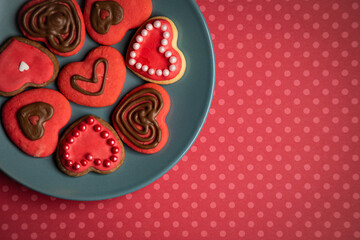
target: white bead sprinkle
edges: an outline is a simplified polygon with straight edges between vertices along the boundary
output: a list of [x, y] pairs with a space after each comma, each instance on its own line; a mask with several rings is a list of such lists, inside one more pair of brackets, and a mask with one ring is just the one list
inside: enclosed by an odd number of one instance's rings
[[148, 73], [150, 74], [148, 75], [152, 75], [156, 72], [155, 71], [154, 69], [149, 69]]
[[141, 32], [142, 37], [143, 36], [147, 36], [148, 35], [148, 31], [145, 29], [144, 28]]
[[161, 46], [160, 48], [159, 46], [159, 51], [160, 53], [164, 53], [165, 51], [165, 47]]
[[162, 25], [161, 28], [162, 31], [166, 31], [167, 30], [167, 26], [166, 25]]
[[176, 66], [174, 65], [170, 65], [169, 70], [172, 72], [176, 71]]
[[142, 64], [140, 63], [136, 63], [135, 67], [137, 68], [135, 69], [141, 69], [142, 68]]
[[169, 60], [169, 62], [173, 64], [177, 62], [177, 58], [173, 56], [173, 58], [172, 56]]
[[134, 49], [137, 50], [140, 48], [140, 44], [138, 43], [134, 43], [133, 46]]
[[140, 43], [141, 42], [143, 42], [143, 37], [139, 35], [136, 37], [136, 41]]
[[170, 37], [170, 33], [168, 32], [164, 32], [163, 35], [164, 39], [165, 37], [166, 39]]
[[161, 26], [161, 22], [157, 20], [157, 21], [154, 22], [154, 26], [155, 28], [159, 28]]
[[136, 56], [136, 53], [133, 51], [130, 52], [130, 57], [133, 58], [137, 57]]
[[132, 67], [136, 62], [136, 60], [134, 59], [130, 59], [129, 62], [129, 63]]
[[165, 57], [169, 58], [169, 57], [173, 56], [172, 55], [171, 51], [166, 51], [165, 53]]
[[161, 42], [161, 44], [165, 46], [166, 45], [168, 44], [168, 40], [164, 39], [162, 39]]
[[162, 70], [158, 69], [157, 71], [156, 69], [156, 75], [158, 76], [162, 76]]
[[153, 25], [150, 23], [146, 25], [146, 29], [149, 31], [153, 29]]
[[170, 73], [169, 70], [165, 69], [164, 71], [163, 69], [163, 74], [165, 77], [169, 76]]
[[149, 67], [147, 65], [143, 65], [142, 68], [143, 71], [146, 72], [148, 71]]

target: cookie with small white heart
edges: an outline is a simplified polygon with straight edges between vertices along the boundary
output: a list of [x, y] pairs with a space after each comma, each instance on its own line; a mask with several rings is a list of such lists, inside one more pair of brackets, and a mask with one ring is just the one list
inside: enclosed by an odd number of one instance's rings
[[3, 44], [0, 48], [0, 96], [10, 97], [20, 93], [29, 87], [36, 87], [38, 88], [46, 86], [53, 82], [57, 77], [59, 70], [59, 64], [57, 58], [47, 49], [37, 42], [21, 37], [12, 37]]

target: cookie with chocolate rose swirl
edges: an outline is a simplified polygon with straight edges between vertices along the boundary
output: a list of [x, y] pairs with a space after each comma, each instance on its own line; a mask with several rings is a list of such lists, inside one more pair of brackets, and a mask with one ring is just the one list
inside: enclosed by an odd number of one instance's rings
[[25, 4], [19, 12], [19, 22], [20, 28], [24, 35], [32, 40], [44, 42], [51, 51], [56, 54], [62, 56], [71, 56], [77, 53], [83, 46], [85, 38], [85, 26], [83, 16], [79, 6], [75, 0], [32, 0]]
[[150, 154], [158, 152], [165, 146], [169, 136], [168, 129], [165, 119], [169, 111], [171, 102], [168, 94], [165, 89], [158, 85], [153, 83], [149, 83], [140, 86], [134, 89], [123, 98], [113, 114], [112, 121], [115, 129], [124, 143], [136, 151], [143, 153]]

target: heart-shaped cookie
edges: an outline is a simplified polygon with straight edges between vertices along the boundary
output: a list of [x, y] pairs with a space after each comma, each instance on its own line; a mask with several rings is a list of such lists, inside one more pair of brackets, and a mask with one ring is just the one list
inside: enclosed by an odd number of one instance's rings
[[126, 75], [126, 67], [122, 55], [114, 48], [105, 46], [101, 46], [91, 51], [83, 62], [77, 62], [66, 65], [61, 71], [58, 78], [58, 82], [59, 89], [69, 100], [82, 105], [93, 107], [103, 107], [111, 105], [116, 101], [122, 90]]
[[152, 1], [150, 0], [85, 0], [84, 17], [87, 31], [93, 40], [103, 45], [112, 45], [121, 41], [125, 34], [130, 29], [137, 28], [150, 17], [152, 10]]
[[76, 0], [31, 0], [26, 3], [19, 12], [19, 22], [20, 28], [24, 35], [32, 40], [44, 42], [51, 51], [56, 54], [62, 56], [71, 56], [77, 53], [83, 46], [85, 39], [85, 26], [82, 12]]
[[12, 37], [1, 46], [0, 51], [0, 96], [13, 96], [23, 91], [28, 87], [43, 87], [53, 82], [57, 76], [59, 69], [59, 63], [55, 56], [47, 49], [37, 42], [20, 37]]
[[143, 153], [150, 154], [160, 151], [166, 144], [168, 137], [168, 128], [165, 119], [170, 107], [170, 98], [166, 90], [157, 84], [147, 83], [134, 89], [123, 98], [113, 114], [112, 119], [113, 124], [116, 130], [123, 142], [136, 151]]
[[60, 129], [67, 124], [71, 115], [71, 109], [70, 104], [64, 96], [56, 90], [42, 88], [40, 89], [35, 89], [24, 92], [10, 99], [2, 108], [2, 119], [3, 125], [10, 139], [23, 151], [31, 156], [38, 157], [46, 157], [52, 154], [56, 149], [58, 141], [58, 134]]
[[61, 138], [57, 149], [56, 158], [57, 164], [60, 169], [69, 176], [78, 177], [86, 174], [91, 171], [103, 174], [108, 174], [118, 169], [123, 163], [125, 156], [124, 148], [122, 143], [114, 129], [106, 122], [100, 118], [92, 115], [88, 115], [83, 117], [71, 125]]
[[126, 60], [128, 68], [132, 70], [138, 76], [147, 81], [162, 84], [170, 84], [179, 80], [184, 74], [186, 67], [186, 62], [183, 53], [179, 50], [177, 46], [178, 32], [174, 23], [169, 18], [163, 17], [155, 17], [150, 19], [138, 29], [133, 38], [128, 49]]

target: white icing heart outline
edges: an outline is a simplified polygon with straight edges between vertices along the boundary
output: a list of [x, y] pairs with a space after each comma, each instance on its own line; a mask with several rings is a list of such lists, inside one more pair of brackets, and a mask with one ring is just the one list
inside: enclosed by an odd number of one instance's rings
[[22, 61], [21, 62], [19, 66], [19, 71], [21, 72], [28, 71], [30, 68], [28, 64], [26, 62]]
[[[164, 23], [162, 26], [160, 20], [156, 20], [153, 24], [151, 23], [146, 24], [145, 27], [141, 31], [141, 35], [137, 35], [135, 39], [135, 43], [131, 46], [133, 50], [129, 53], [130, 58], [128, 62], [130, 66], [135, 66], [136, 69], [146, 72], [150, 75], [154, 75], [156, 73], [157, 76], [163, 76], [167, 77], [172, 72], [176, 71], [176, 66], [174, 65], [178, 60], [169, 49], [167, 52], [165, 48], [169, 43], [168, 39], [171, 33], [167, 32], [167, 27]], [[165, 57], [168, 58], [171, 65], [169, 65], [168, 69], [155, 69], [136, 61], [134, 58], [137, 56], [134, 50], [139, 50], [143, 41], [143, 37], [147, 36], [149, 31], [153, 30], [154, 28], [161, 29], [163, 33], [163, 37], [161, 41], [161, 47], [159, 47], [158, 51], [164, 54]], [[176, 51], [175, 49], [172, 50]]]

